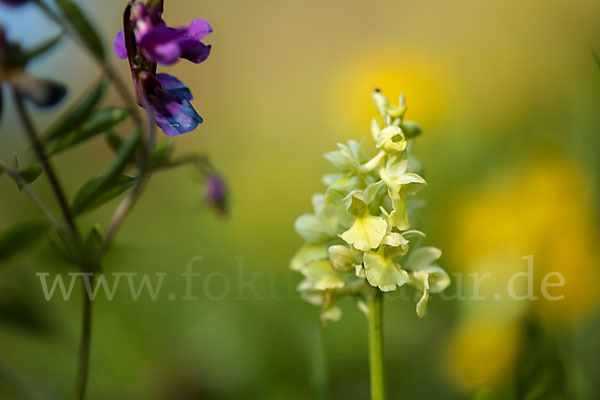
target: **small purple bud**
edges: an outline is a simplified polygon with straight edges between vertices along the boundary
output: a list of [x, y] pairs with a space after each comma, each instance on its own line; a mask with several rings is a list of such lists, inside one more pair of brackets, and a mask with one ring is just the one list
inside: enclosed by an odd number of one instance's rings
[[30, 0], [0, 0], [0, 3], [12, 7], [16, 7], [21, 6], [28, 2]]
[[215, 172], [211, 172], [206, 175], [205, 192], [205, 201], [214, 208], [219, 216], [226, 216], [228, 211], [227, 204], [228, 191], [224, 180]]
[[6, 34], [2, 26], [0, 26], [0, 57], [2, 57], [5, 51], [7, 44], [6, 38]]
[[156, 92], [156, 89], [162, 89], [161, 83], [156, 76], [148, 72], [142, 71], [139, 75], [139, 81], [142, 88], [144, 92], [150, 97], [154, 96]]
[[37, 106], [41, 108], [47, 108], [56, 105], [63, 100], [67, 92], [67, 88], [63, 85], [50, 80], [34, 77], [22, 72], [22, 73], [13, 75], [11, 79], [11, 84], [19, 94], [21, 96], [32, 102]]

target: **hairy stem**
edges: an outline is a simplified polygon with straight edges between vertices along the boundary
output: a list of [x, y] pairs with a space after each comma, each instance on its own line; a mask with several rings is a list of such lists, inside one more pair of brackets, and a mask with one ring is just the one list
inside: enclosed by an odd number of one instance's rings
[[66, 224], [73, 237], [77, 242], [80, 239], [79, 232], [62, 187], [52, 166], [38, 137], [32, 122], [26, 110], [20, 95], [13, 89], [13, 94], [14, 102], [16, 106], [17, 112], [21, 120], [28, 138], [44, 171], [53, 192], [60, 208]]
[[369, 354], [370, 370], [371, 392], [371, 400], [385, 400], [385, 381], [384, 376], [383, 353], [382, 319], [383, 293], [378, 289], [373, 289], [370, 294], [369, 305], [368, 325], [369, 329]]

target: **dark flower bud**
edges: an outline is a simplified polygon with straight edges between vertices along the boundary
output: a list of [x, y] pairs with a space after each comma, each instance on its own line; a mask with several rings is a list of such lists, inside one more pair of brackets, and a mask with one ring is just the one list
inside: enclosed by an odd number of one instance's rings
[[26, 74], [24, 72], [17, 74], [13, 74], [10, 80], [12, 85], [19, 94], [21, 96], [32, 102], [39, 107], [45, 108], [47, 107], [51, 107], [57, 104], [65, 97], [67, 90], [64, 85], [45, 79], [34, 77]]
[[227, 202], [228, 192], [227, 187], [223, 179], [215, 172], [211, 172], [206, 175], [205, 192], [205, 201], [214, 208], [219, 216], [223, 216], [227, 215]]
[[0, 57], [4, 51], [4, 50], [6, 47], [6, 34], [4, 29], [1, 25], [0, 28]]
[[0, 4], [1, 3], [8, 6], [15, 7], [21, 6], [28, 2], [30, 0], [0, 0]]
[[139, 81], [143, 92], [150, 96], [154, 95], [156, 93], [156, 89], [162, 89], [162, 85], [155, 75], [148, 72], [140, 72], [139, 77]]

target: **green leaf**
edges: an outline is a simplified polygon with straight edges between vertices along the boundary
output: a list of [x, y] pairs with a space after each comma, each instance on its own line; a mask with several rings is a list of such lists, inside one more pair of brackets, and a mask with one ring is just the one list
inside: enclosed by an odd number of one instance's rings
[[590, 49], [592, 56], [594, 59], [598, 67], [600, 68], [600, 58], [596, 52], [592, 49]]
[[129, 109], [119, 108], [106, 108], [108, 109], [99, 110], [95, 112], [81, 125], [71, 132], [57, 139], [53, 144], [49, 146], [48, 155], [52, 156], [64, 151], [78, 144], [88, 140], [118, 124], [128, 117], [130, 113]]
[[115, 152], [117, 152], [125, 140], [118, 134], [111, 129], [110, 129], [105, 132], [105, 138], [107, 142], [111, 149]]
[[150, 164], [152, 168], [159, 168], [168, 164], [171, 159], [171, 156], [174, 150], [174, 143], [170, 140], [166, 140], [160, 142], [156, 145], [152, 155]]
[[95, 87], [81, 98], [76, 101], [71, 108], [66, 111], [63, 117], [53, 124], [41, 137], [45, 140], [52, 140], [68, 134], [85, 121], [95, 108], [99, 105], [108, 86], [108, 79], [102, 79]]
[[135, 153], [142, 141], [143, 133], [143, 129], [141, 126], [137, 126], [130, 136], [122, 144], [113, 160], [101, 171], [100, 176], [105, 176], [109, 178], [116, 176], [124, 170], [128, 163], [132, 160]]
[[78, 6], [71, 0], [54, 0], [62, 12], [62, 13], [94, 56], [101, 60], [105, 60], [106, 53], [100, 36]]
[[84, 255], [86, 262], [90, 268], [95, 271], [100, 269], [100, 254], [103, 240], [103, 236], [98, 225], [91, 228], [85, 242]]
[[127, 175], [120, 175], [104, 183], [103, 177], [96, 177], [89, 181], [81, 188], [73, 205], [73, 214], [79, 215], [97, 208], [122, 194], [134, 185], [137, 179]]
[[76, 194], [72, 209], [76, 216], [99, 206], [122, 193], [130, 187], [135, 179], [121, 174], [128, 164], [133, 158], [137, 149], [141, 142], [143, 130], [138, 126], [134, 132], [125, 140], [113, 160], [103, 169], [99, 175], [86, 183]]
[[[42, 174], [43, 170], [41, 166], [37, 165], [33, 165], [19, 172], [20, 177], [28, 184], [32, 183]], [[17, 186], [21, 189], [22, 189], [22, 185], [17, 180]]]
[[56, 37], [42, 43], [30, 49], [25, 50], [19, 55], [21, 64], [24, 65], [31, 61], [35, 58], [44, 54], [56, 46], [61, 40], [63, 36], [63, 32], [62, 32], [56, 36]]
[[8, 259], [17, 253], [23, 250], [34, 243], [41, 238], [48, 228], [48, 225], [44, 223], [35, 222], [31, 223], [25, 223], [14, 226], [1, 233], [0, 234], [0, 262]]

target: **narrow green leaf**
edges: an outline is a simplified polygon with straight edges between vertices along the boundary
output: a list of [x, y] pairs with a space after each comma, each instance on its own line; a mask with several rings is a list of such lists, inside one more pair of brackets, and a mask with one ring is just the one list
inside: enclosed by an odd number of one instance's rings
[[98, 225], [91, 228], [85, 242], [84, 255], [88, 267], [95, 271], [100, 269], [100, 252], [102, 245], [103, 240], [103, 236]]
[[137, 127], [135, 131], [125, 140], [114, 158], [101, 172], [98, 176], [89, 181], [80, 188], [75, 197], [72, 208], [75, 215], [88, 211], [101, 205], [119, 195], [129, 188], [135, 182], [134, 178], [121, 174], [128, 164], [133, 158], [141, 142], [143, 132], [141, 127]]
[[[36, 334], [47, 333], [53, 328], [47, 319], [47, 315], [32, 303], [26, 294], [8, 293], [3, 291], [0, 301], [0, 320], [2, 325], [26, 330]], [[0, 393], [3, 398], [28, 398], [24, 393], [20, 396], [16, 397], [4, 397], [8, 394], [5, 391], [5, 381], [3, 381], [3, 386], [0, 387]], [[0, 381], [3, 380], [1, 373], [0, 375]]]
[[590, 49], [591, 53], [592, 53], [592, 57], [593, 57], [598, 67], [600, 68], [600, 58], [596, 52], [592, 49]]
[[4, 261], [19, 252], [27, 248], [41, 238], [48, 228], [48, 225], [44, 223], [34, 222], [32, 223], [25, 223], [14, 226], [1, 233], [0, 234], [0, 261]]
[[120, 135], [113, 131], [113, 130], [110, 129], [105, 132], [105, 138], [107, 142], [111, 149], [115, 152], [117, 152], [121, 146], [123, 144], [124, 140]]
[[78, 34], [88, 48], [98, 59], [105, 60], [106, 55], [102, 41], [98, 33], [81, 10], [73, 0], [55, 0], [56, 3], [65, 17]]
[[[37, 165], [33, 165], [19, 172], [20, 177], [28, 184], [32, 183], [42, 174], [43, 170], [41, 166]], [[17, 186], [21, 189], [22, 189], [22, 185], [17, 180]]]
[[56, 46], [61, 40], [63, 36], [63, 32], [62, 32], [56, 36], [56, 37], [24, 51], [18, 56], [21, 58], [21, 64], [24, 65], [31, 61], [35, 58], [44, 54]]
[[100, 176], [108, 177], [106, 178], [109, 179], [117, 175], [123, 171], [129, 162], [133, 160], [135, 153], [142, 141], [143, 129], [141, 126], [137, 126], [134, 131], [123, 143], [120, 147], [116, 155], [110, 163], [101, 171]]
[[67, 134], [84, 122], [92, 112], [100, 103], [108, 86], [108, 79], [102, 79], [98, 84], [81, 98], [76, 101], [71, 108], [68, 109], [63, 116], [48, 129], [42, 136], [43, 140], [50, 140], [58, 138]]
[[136, 182], [136, 178], [125, 175], [120, 175], [104, 183], [102, 177], [96, 177], [89, 181], [81, 188], [73, 205], [73, 214], [79, 215], [93, 210], [101, 206], [119, 196], [130, 188]]
[[119, 108], [109, 108], [101, 110], [95, 111], [84, 123], [68, 134], [61, 136], [49, 146], [48, 155], [52, 156], [64, 151], [78, 144], [88, 140], [97, 135], [102, 133], [118, 124], [127, 118], [130, 113], [129, 109]]

